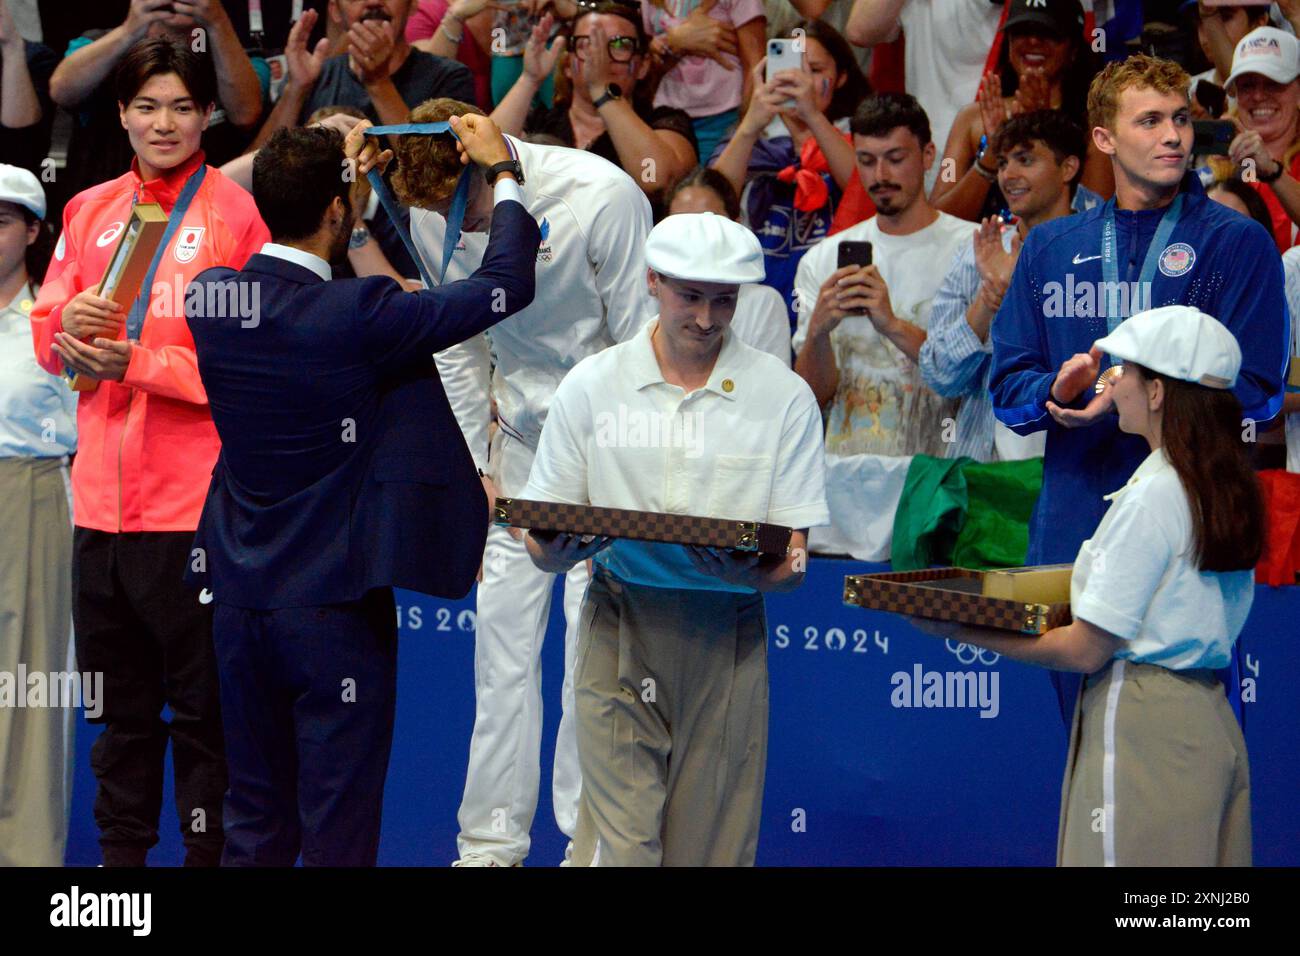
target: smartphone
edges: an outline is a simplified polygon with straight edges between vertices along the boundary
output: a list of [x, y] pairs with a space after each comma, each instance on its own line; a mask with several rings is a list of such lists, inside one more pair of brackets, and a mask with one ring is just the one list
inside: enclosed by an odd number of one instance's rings
[[[771, 83], [776, 74], [789, 70], [803, 70], [803, 55], [801, 42], [793, 38], [778, 38], [768, 40], [765, 73], [766, 82]], [[788, 108], [794, 108], [794, 99], [788, 99], [783, 105]]]
[[[851, 266], [864, 267], [872, 264], [872, 244], [868, 241], [842, 241], [838, 247], [837, 268]], [[854, 309], [853, 314], [865, 315], [867, 310], [861, 309]]]
[[837, 268], [842, 268], [848, 266], [856, 266], [860, 267], [872, 265], [872, 244], [868, 241], [842, 241], [838, 247], [838, 253]]
[[1236, 134], [1236, 129], [1232, 121], [1220, 120], [1193, 120], [1194, 137], [1192, 147], [1193, 154], [1206, 155], [1229, 155], [1229, 146]]
[[1195, 88], [1195, 97], [1198, 102], [1210, 115], [1216, 119], [1222, 115], [1226, 107], [1226, 93], [1223, 87], [1207, 80], [1202, 79], [1197, 81]]

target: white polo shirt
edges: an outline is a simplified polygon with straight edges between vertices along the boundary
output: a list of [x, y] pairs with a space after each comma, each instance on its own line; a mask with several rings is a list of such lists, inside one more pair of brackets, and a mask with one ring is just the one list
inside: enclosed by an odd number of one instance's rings
[[[490, 413], [489, 375], [495, 361], [491, 384], [502, 429], [531, 448], [536, 446], [552, 395], [563, 378], [580, 360], [632, 335], [657, 311], [647, 290], [644, 245], [652, 224], [651, 208], [641, 189], [622, 169], [587, 151], [531, 144], [507, 136], [524, 170], [523, 204], [540, 225], [541, 243], [536, 260], [536, 295], [530, 306], [494, 325], [490, 332], [437, 354], [436, 361], [449, 401], [478, 467], [487, 468]], [[441, 263], [446, 224], [442, 215], [414, 207], [411, 211], [412, 238], [427, 265]], [[481, 265], [489, 234], [463, 232], [448, 266], [444, 282], [465, 278]]]
[[[822, 426], [818, 405], [807, 383], [778, 360], [743, 343], [728, 329], [708, 383], [690, 394], [665, 381], [651, 342], [657, 316], [632, 339], [582, 361], [566, 376], [555, 395], [522, 498], [779, 524], [798, 529], [827, 524]], [[696, 571], [682, 546], [618, 540], [594, 559], [621, 581], [657, 587], [751, 592]]]
[[10, 302], [0, 307], [0, 457], [61, 457], [75, 452], [77, 446], [76, 415], [78, 396], [61, 376], [48, 373], [37, 364], [34, 351], [30, 315], [36, 297], [30, 285], [25, 285]]
[[781, 293], [769, 286], [756, 283], [747, 283], [739, 286], [735, 313], [730, 328], [742, 342], [776, 357], [787, 367], [791, 367], [793, 357], [791, 329], [787, 310]]
[[1194, 538], [1187, 495], [1177, 474], [1160, 449], [1154, 452], [1140, 465], [1124, 488], [1106, 497], [1112, 502], [1092, 538], [1083, 543], [1074, 566], [1071, 584], [1072, 614], [1127, 641], [1115, 658], [1159, 665], [1174, 670], [1228, 667], [1232, 648], [1246, 621], [1254, 596], [1254, 569], [1229, 572], [1201, 572], [1189, 557]]

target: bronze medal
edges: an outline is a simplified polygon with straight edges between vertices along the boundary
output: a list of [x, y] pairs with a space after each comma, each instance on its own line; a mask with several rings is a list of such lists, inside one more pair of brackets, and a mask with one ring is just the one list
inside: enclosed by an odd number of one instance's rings
[[1105, 389], [1107, 385], [1114, 384], [1120, 377], [1123, 373], [1123, 367], [1119, 365], [1115, 365], [1104, 370], [1099, 376], [1095, 385], [1095, 390], [1097, 394], [1101, 394]]

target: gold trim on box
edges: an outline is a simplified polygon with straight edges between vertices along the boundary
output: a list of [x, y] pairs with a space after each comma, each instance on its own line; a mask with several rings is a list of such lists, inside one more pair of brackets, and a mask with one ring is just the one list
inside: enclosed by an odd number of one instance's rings
[[909, 572], [890, 572], [845, 576], [843, 599], [845, 604], [909, 616], [948, 621], [960, 624], [998, 628], [1014, 633], [1037, 635], [1069, 622], [1071, 618], [1068, 601], [1051, 604], [1025, 603], [937, 586], [941, 581], [962, 578], [982, 579], [985, 572], [960, 568], [943, 568]]

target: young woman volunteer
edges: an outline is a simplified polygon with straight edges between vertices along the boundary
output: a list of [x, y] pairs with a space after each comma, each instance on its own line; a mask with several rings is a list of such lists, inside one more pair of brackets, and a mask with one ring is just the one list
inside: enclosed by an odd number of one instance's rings
[[1225, 667], [1253, 601], [1253, 570], [1262, 550], [1264, 517], [1261, 498], [1240, 437], [1241, 408], [1232, 393], [1242, 360], [1235, 337], [1217, 320], [1188, 306], [1167, 306], [1133, 315], [1061, 373], [1095, 375], [1102, 352], [1123, 363], [1123, 372], [1108, 388], [1123, 431], [1145, 437], [1152, 451], [1123, 488], [1108, 496], [1111, 506], [1075, 561], [1071, 585], [1072, 624], [1031, 639], [983, 629], [960, 628], [946, 634], [1024, 662], [1088, 674], [1075, 714], [1063, 790], [1058, 851], [1059, 865], [1249, 865], [1251, 861], [1249, 770], [1244, 738], [1213, 670]]

